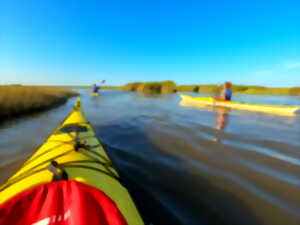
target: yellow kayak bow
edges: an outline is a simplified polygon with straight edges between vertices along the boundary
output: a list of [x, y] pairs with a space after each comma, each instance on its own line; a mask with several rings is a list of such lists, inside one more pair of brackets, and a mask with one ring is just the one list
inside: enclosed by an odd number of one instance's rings
[[[52, 182], [55, 178], [60, 176], [65, 178], [83, 183], [99, 189], [112, 199], [116, 204], [118, 208], [126, 220], [128, 224], [139, 225], [144, 223], [132, 199], [126, 188], [119, 183], [119, 176], [117, 172], [113, 167], [111, 161], [105, 152], [92, 127], [88, 121], [83, 111], [80, 102], [79, 98], [76, 104], [72, 111], [67, 117], [38, 149], [13, 176], [9, 178], [7, 182], [0, 187], [0, 204], [5, 202], [20, 193], [24, 191], [42, 184]], [[53, 168], [56, 169], [56, 173], [53, 173]]]

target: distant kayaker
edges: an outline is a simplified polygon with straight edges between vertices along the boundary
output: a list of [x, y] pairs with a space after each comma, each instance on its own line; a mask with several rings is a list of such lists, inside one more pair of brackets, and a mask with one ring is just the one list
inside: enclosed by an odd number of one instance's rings
[[95, 83], [92, 88], [92, 93], [98, 93], [99, 89], [100, 89], [99, 86], [98, 87]]
[[230, 101], [232, 96], [232, 92], [231, 89], [232, 83], [230, 82], [225, 82], [223, 88], [221, 92], [221, 97], [220, 95], [221, 100], [225, 100]]

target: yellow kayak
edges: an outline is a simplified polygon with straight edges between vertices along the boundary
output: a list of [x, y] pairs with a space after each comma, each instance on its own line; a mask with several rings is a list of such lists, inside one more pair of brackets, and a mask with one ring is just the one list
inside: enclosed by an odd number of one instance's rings
[[[7, 182], [0, 187], [0, 205], [8, 201], [17, 195], [29, 189], [52, 182], [53, 183], [54, 176], [61, 174], [67, 174], [67, 180], [75, 181], [80, 184], [84, 184], [100, 190], [114, 202], [128, 224], [137, 225], [144, 223], [128, 191], [119, 181], [119, 176], [117, 172], [113, 167], [111, 161], [105, 152], [92, 127], [88, 121], [84, 113], [80, 104], [80, 98], [72, 111], [67, 117], [38, 149], [13, 176], [9, 178]], [[56, 166], [58, 173], [53, 173], [53, 167], [51, 170], [51, 166]]]
[[188, 95], [182, 94], [180, 94], [181, 100], [180, 105], [187, 106], [215, 106], [226, 107], [234, 109], [251, 111], [258, 112], [268, 113], [286, 116], [293, 116], [299, 113], [300, 113], [300, 106], [284, 106], [276, 105], [254, 104], [240, 102], [228, 101], [216, 101], [214, 98], [210, 97], [193, 97]]
[[91, 92], [89, 93], [91, 96], [98, 97], [99, 95], [99, 93], [97, 92]]

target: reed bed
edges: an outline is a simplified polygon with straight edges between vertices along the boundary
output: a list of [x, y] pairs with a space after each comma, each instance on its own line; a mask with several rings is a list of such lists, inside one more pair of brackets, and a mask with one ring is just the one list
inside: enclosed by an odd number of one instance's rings
[[[253, 94], [274, 95], [296, 95], [300, 96], [300, 87], [286, 88], [271, 88], [260, 86], [256, 86], [236, 85], [232, 85], [232, 89], [233, 93], [244, 94]], [[193, 92], [206, 93], [213, 94], [218, 93], [222, 90], [222, 85], [181, 85], [176, 88], [178, 92]]]
[[79, 95], [70, 89], [58, 87], [32, 86], [11, 85], [9, 86], [0, 86], [0, 121], [7, 118], [30, 113], [38, 111], [47, 109], [53, 106], [65, 103], [68, 98]]
[[[223, 85], [212, 84], [202, 85], [193, 84], [189, 85], [179, 85], [177, 86], [175, 82], [171, 81], [164, 81], [162, 82], [134, 82], [126, 84], [123, 86], [101, 86], [100, 91], [104, 89], [118, 90], [131, 91], [136, 91], [143, 92], [147, 94], [155, 93], [163, 93], [184, 92], [207, 93], [214, 95], [219, 95]], [[284, 88], [270, 88], [262, 86], [252, 85], [239, 85], [233, 84], [232, 89], [233, 93], [242, 94], [249, 94], [272, 95], [289, 95], [300, 96], [300, 87]], [[86, 89], [91, 89], [91, 86], [74, 86], [71, 88]]]
[[122, 89], [122, 90], [129, 91], [137, 91], [149, 93], [172, 93], [176, 92], [176, 83], [172, 81], [164, 81], [162, 82], [139, 82], [129, 83], [123, 86]]

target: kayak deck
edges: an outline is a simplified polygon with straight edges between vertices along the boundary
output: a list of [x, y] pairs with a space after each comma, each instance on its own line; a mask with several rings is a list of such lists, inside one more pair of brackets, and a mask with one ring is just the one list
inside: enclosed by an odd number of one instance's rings
[[293, 116], [299, 113], [300, 113], [300, 106], [282, 106], [276, 105], [254, 104], [248, 103], [229, 101], [216, 101], [214, 98], [210, 97], [193, 97], [188, 95], [180, 94], [182, 101], [181, 106], [188, 102], [192, 107], [192, 105], [209, 106], [216, 106], [227, 107], [240, 110], [252, 111], [257, 112], [261, 112], [286, 116]]
[[19, 193], [36, 186], [53, 181], [54, 175], [51, 169], [53, 165], [60, 171], [67, 175], [67, 180], [74, 180], [94, 187], [101, 190], [115, 202], [128, 224], [144, 224], [132, 199], [126, 188], [119, 183], [119, 176], [116, 170], [112, 167], [112, 163], [95, 134], [94, 130], [86, 118], [78, 100], [73, 110], [61, 125], [50, 135], [46, 141], [25, 163], [18, 172], [15, 173], [5, 184], [0, 187], [0, 204], [11, 198]]

